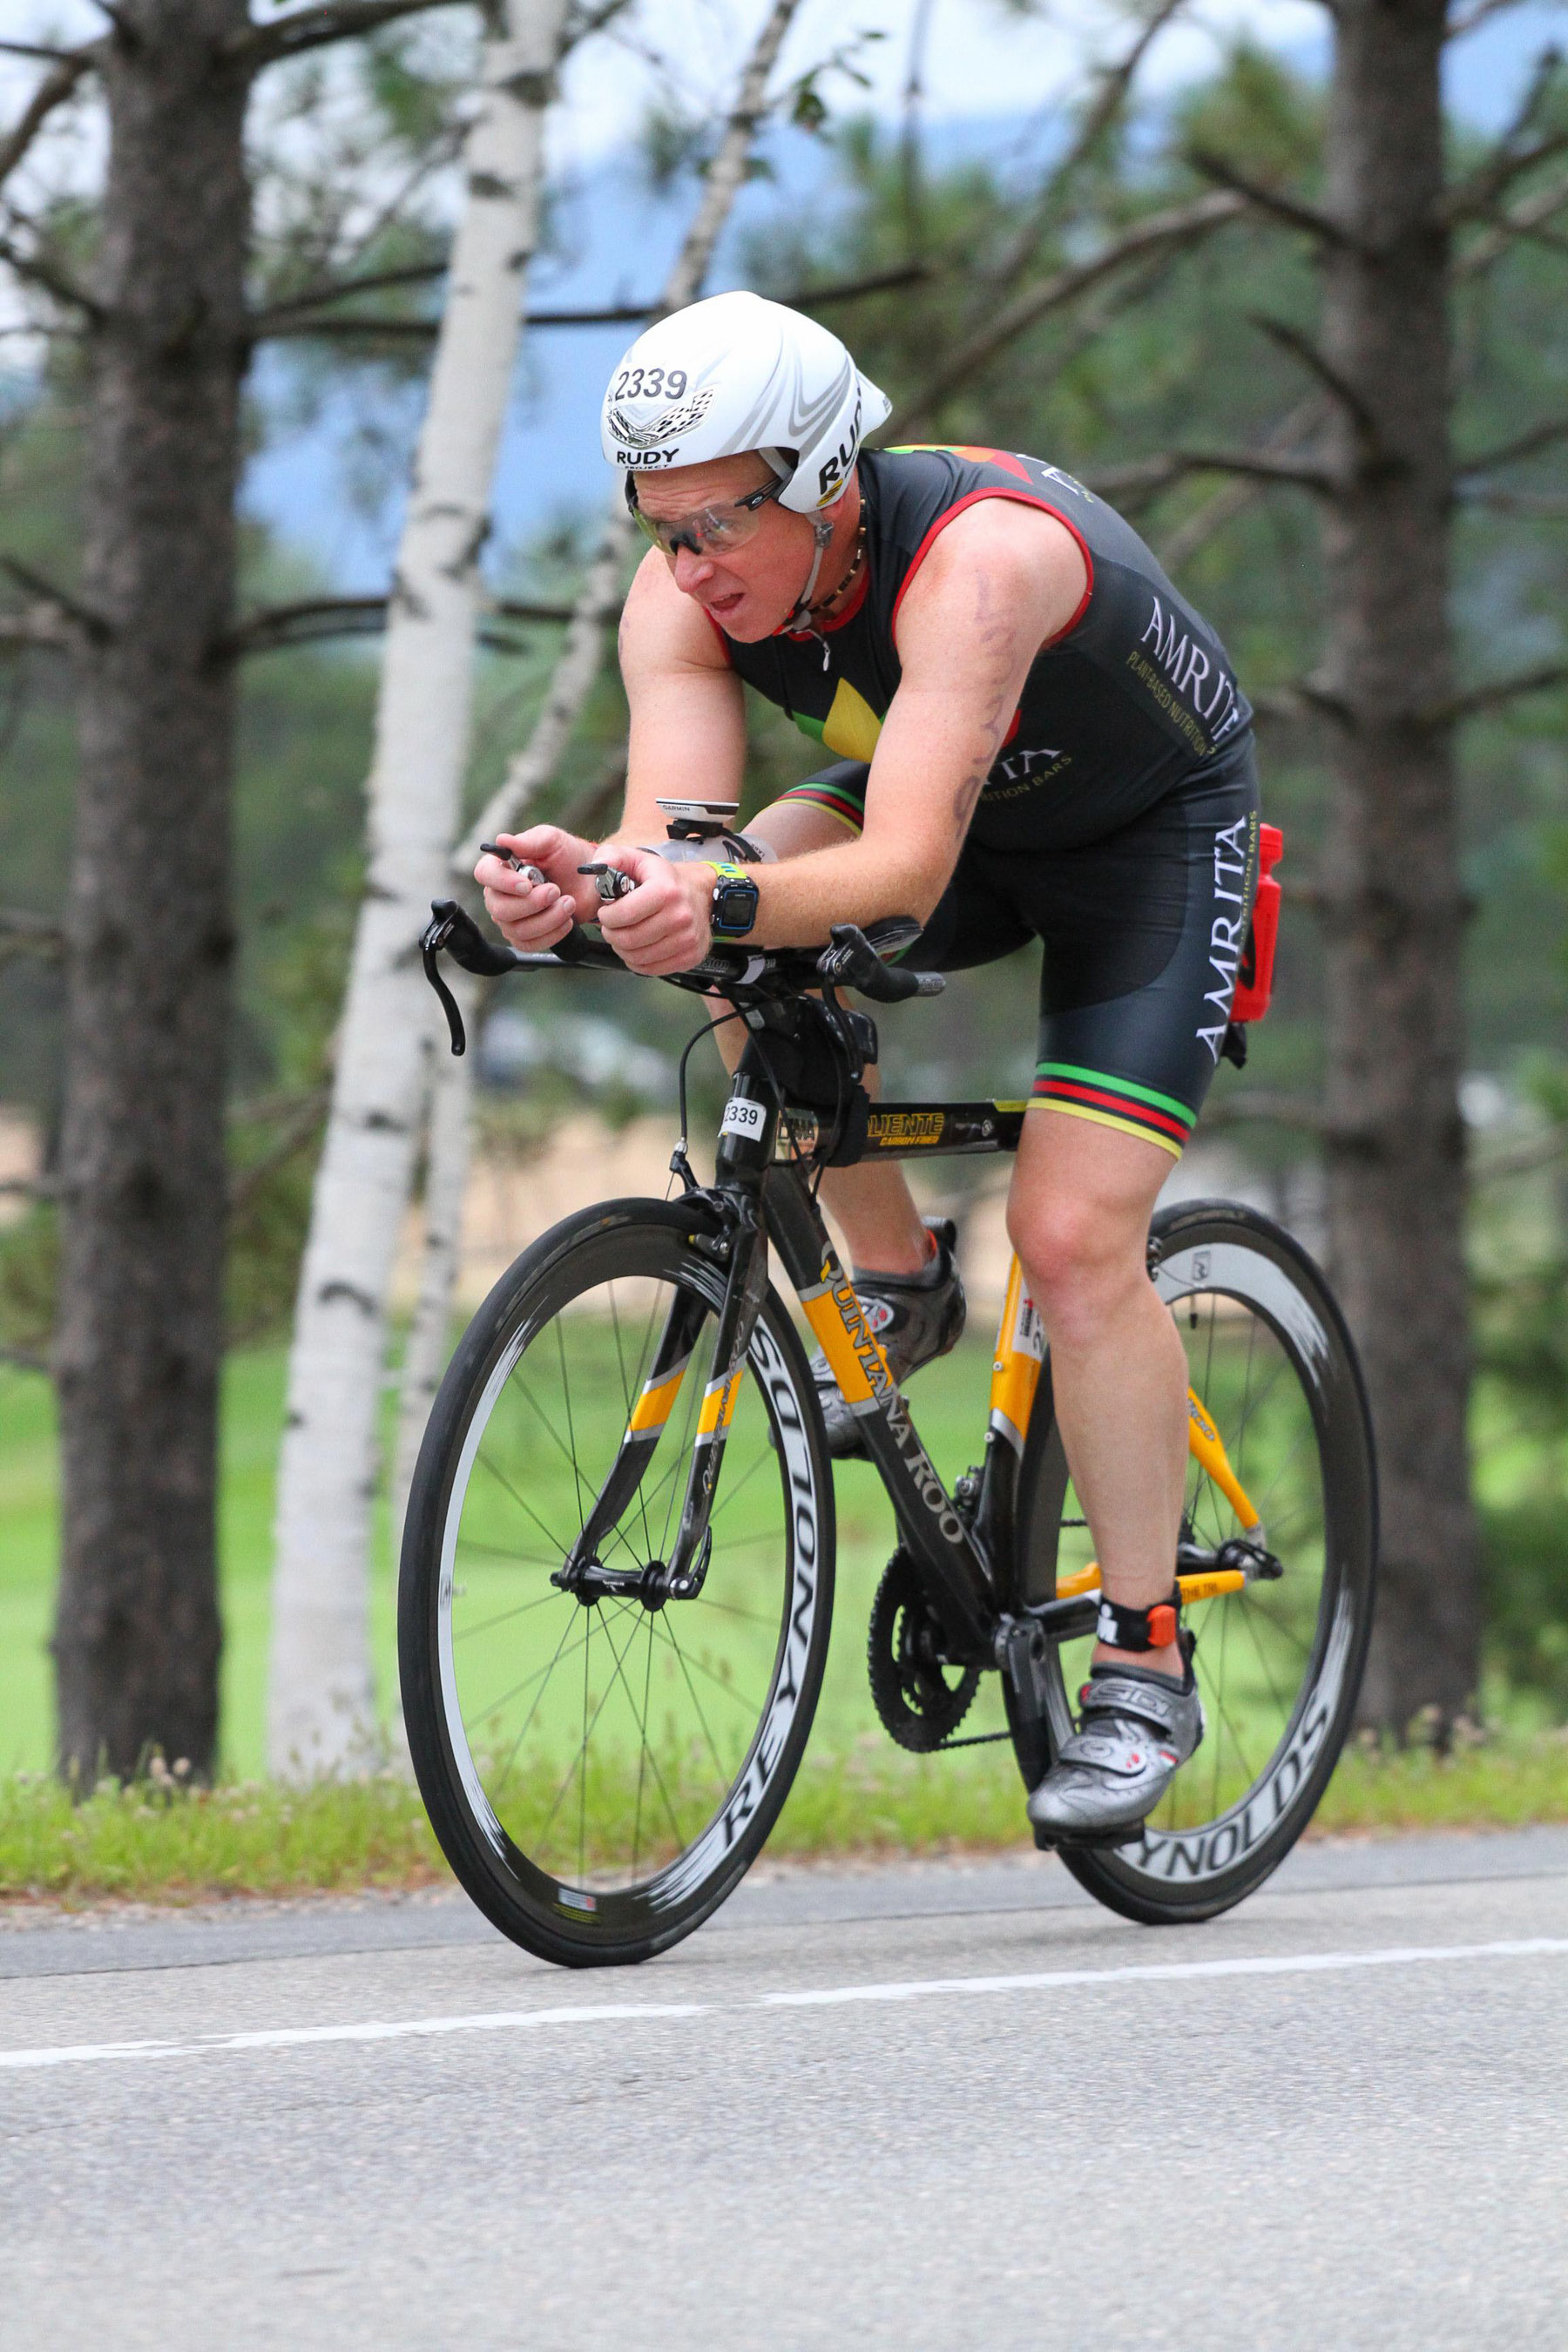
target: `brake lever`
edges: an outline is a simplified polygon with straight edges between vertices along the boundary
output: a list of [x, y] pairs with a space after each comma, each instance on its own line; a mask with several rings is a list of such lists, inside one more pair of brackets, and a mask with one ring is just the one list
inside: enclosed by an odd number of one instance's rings
[[441, 973], [436, 958], [443, 948], [461, 967], [479, 976], [497, 977], [522, 967], [526, 960], [510, 949], [488, 941], [466, 910], [455, 899], [432, 900], [432, 919], [421, 934], [419, 944], [425, 976], [437, 993], [447, 1023], [452, 1055], [460, 1056], [466, 1050], [466, 1038], [460, 1009]]
[[851, 987], [876, 1002], [895, 1003], [919, 995], [930, 996], [943, 992], [946, 981], [941, 973], [908, 971], [884, 963], [860, 928], [847, 923], [831, 926], [831, 945], [817, 959], [817, 971], [826, 981]]
[[576, 870], [582, 875], [594, 877], [600, 903], [610, 903], [629, 895], [638, 886], [631, 876], [605, 862], [600, 861], [579, 866]]

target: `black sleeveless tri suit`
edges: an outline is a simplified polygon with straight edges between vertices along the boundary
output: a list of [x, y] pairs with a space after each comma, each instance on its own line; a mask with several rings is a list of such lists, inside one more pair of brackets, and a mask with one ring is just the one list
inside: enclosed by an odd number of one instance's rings
[[1176, 591], [1129, 523], [1069, 476], [1035, 457], [974, 447], [924, 447], [868, 454], [859, 460], [868, 556], [858, 592], [822, 632], [724, 645], [734, 670], [839, 761], [790, 791], [858, 831], [879, 728], [900, 680], [896, 629], [901, 598], [941, 530], [975, 501], [1000, 497], [1049, 511], [1075, 535], [1089, 572], [1079, 612], [1033, 662], [1016, 713], [978, 802], [952, 881], [907, 961], [954, 970], [998, 959], [1037, 936], [1044, 942], [1036, 1103], [1142, 1135], [1179, 1154], [1216, 1065], [1257, 877], [1258, 809], [1250, 709], [1217, 636]]

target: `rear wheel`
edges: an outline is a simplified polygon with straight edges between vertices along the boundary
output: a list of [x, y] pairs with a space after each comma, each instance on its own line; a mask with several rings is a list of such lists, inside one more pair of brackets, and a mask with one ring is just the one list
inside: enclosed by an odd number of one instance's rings
[[[826, 1662], [833, 1588], [833, 1489], [819, 1412], [800, 1342], [771, 1289], [754, 1330], [710, 1519], [711, 1548], [699, 1594], [661, 1598], [656, 1577], [675, 1542], [726, 1278], [680, 1203], [615, 1202], [563, 1222], [519, 1260], [487, 1299], [460, 1344], [434, 1407], [410, 1496], [400, 1577], [399, 1651], [405, 1719], [419, 1785], [443, 1852], [474, 1901], [506, 1935], [544, 1958], [575, 1966], [639, 1961], [691, 1932], [732, 1890], [771, 1832], [805, 1748]], [[666, 1335], [678, 1332], [657, 1384], [660, 1433], [595, 1551], [605, 1570], [623, 1571], [622, 1588], [585, 1598], [553, 1582], [605, 1486]], [[690, 1342], [683, 1374], [667, 1370]]]
[[[1108, 1850], [1062, 1849], [1067, 1866], [1090, 1892], [1121, 1915], [1154, 1925], [1209, 1917], [1243, 1899], [1272, 1872], [1311, 1819], [1352, 1720], [1370, 1634], [1376, 1559], [1375, 1486], [1370, 1423], [1354, 1349], [1322, 1276], [1292, 1238], [1266, 1218], [1230, 1203], [1200, 1202], [1162, 1213], [1153, 1223], [1155, 1281], [1186, 1346], [1190, 1382], [1217, 1428], [1234, 1473], [1263, 1517], [1263, 1538], [1283, 1573], [1189, 1609], [1206, 1735], [1134, 1845]], [[1045, 1600], [1094, 1556], [1043, 1384], [1020, 1477], [1019, 1559], [1026, 1599]], [[1055, 1646], [1047, 1654], [1046, 1722], [1014, 1721], [1015, 1743], [1026, 1782], [1034, 1787], [1073, 1727], [1072, 1697], [1089, 1673], [1090, 1642]], [[1211, 1549], [1243, 1532], [1232, 1505], [1195, 1460], [1189, 1465], [1185, 1532]]]

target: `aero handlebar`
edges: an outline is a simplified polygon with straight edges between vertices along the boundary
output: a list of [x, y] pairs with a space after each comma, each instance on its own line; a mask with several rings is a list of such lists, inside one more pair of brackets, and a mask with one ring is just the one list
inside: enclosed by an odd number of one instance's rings
[[[922, 927], [910, 919], [894, 918], [873, 923], [866, 930], [850, 924], [835, 924], [827, 948], [748, 950], [743, 943], [717, 942], [698, 967], [659, 977], [689, 992], [727, 997], [743, 1005], [826, 988], [847, 987], [878, 1003], [889, 1003], [941, 992], [946, 983], [942, 974], [907, 971], [882, 961], [914, 941]], [[488, 939], [457, 900], [432, 901], [432, 919], [419, 939], [425, 974], [442, 1003], [455, 1055], [464, 1053], [466, 1043], [461, 1013], [437, 966], [437, 954], [444, 949], [465, 971], [492, 978], [519, 971], [591, 969], [627, 971], [613, 950], [575, 925], [552, 951], [521, 952]]]

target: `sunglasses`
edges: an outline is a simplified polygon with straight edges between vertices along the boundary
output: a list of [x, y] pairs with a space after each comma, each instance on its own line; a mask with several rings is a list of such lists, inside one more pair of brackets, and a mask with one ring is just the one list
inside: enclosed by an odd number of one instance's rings
[[753, 536], [759, 527], [763, 507], [778, 497], [785, 484], [777, 479], [728, 506], [703, 507], [672, 519], [654, 519], [634, 502], [631, 509], [637, 523], [647, 540], [672, 562], [682, 547], [697, 557], [727, 553], [742, 546]]

